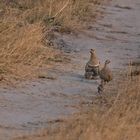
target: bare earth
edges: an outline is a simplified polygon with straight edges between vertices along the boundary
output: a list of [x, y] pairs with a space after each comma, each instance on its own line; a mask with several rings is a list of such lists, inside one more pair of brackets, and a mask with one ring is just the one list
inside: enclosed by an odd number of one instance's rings
[[87, 80], [83, 78], [84, 71], [84, 67], [89, 58], [89, 49], [94, 48], [97, 50], [98, 57], [99, 57], [102, 63], [107, 59], [111, 59], [111, 67], [114, 72], [122, 71], [128, 67], [124, 64], [136, 59], [140, 59], [140, 1], [138, 0], [117, 0], [113, 0], [109, 6], [100, 7], [105, 13], [103, 18], [97, 20], [96, 24], [90, 25], [89, 29], [85, 30], [77, 37], [70, 35], [58, 35], [58, 39], [57, 42], [61, 42], [61, 46], [65, 45], [63, 49], [67, 52], [68, 57], [71, 58], [71, 61], [66, 63], [57, 63], [55, 67], [49, 70], [49, 75], [56, 78], [52, 79], [40, 79], [35, 81], [23, 83], [20, 88], [0, 88], [0, 140], [10, 140], [15, 134], [27, 134], [33, 131], [41, 128], [45, 128], [59, 119], [60, 120], [73, 114], [79, 112], [81, 108], [81, 104], [88, 103], [92, 102], [93, 97], [97, 95], [97, 87], [100, 81], [99, 79], [95, 80]]

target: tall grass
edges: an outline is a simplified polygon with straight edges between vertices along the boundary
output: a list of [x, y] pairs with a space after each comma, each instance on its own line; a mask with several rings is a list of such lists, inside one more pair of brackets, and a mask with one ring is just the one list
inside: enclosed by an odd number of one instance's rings
[[[97, 129], [100, 133], [101, 137], [101, 139], [110, 140], [125, 140], [123, 139], [132, 140], [138, 140], [140, 136], [139, 130], [140, 130], [140, 86], [140, 76], [136, 76], [138, 77], [128, 78], [126, 78], [120, 86], [119, 84], [119, 90], [117, 95], [113, 103], [109, 109], [107, 108], [103, 114], [98, 120], [99, 125], [98, 123], [99, 128]], [[110, 100], [110, 97], [109, 99], [106, 100]]]
[[[80, 22], [83, 22], [89, 18], [92, 14], [91, 6], [94, 5], [94, 9], [97, 5], [97, 0], [40, 0], [0, 0], [0, 76], [10, 74], [14, 76], [19, 72], [18, 77], [25, 75], [28, 75], [27, 72], [32, 73], [30, 68], [33, 68], [33, 66], [38, 66], [45, 62], [45, 64], [48, 62], [47, 59], [54, 56], [55, 51], [48, 47], [48, 43], [47, 46], [43, 43], [43, 39], [49, 42], [50, 38], [48, 34], [52, 34], [52, 28], [59, 27], [59, 31], [62, 32], [75, 29], [80, 27]], [[22, 74], [22, 69], [26, 70], [27, 73]]]

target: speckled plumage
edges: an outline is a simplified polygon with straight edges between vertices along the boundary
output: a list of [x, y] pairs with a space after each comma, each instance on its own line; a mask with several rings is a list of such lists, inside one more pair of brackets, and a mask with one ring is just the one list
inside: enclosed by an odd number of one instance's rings
[[85, 67], [85, 78], [88, 79], [95, 79], [93, 78], [99, 75], [99, 65], [100, 63], [98, 58], [97, 57], [94, 49], [92, 49], [90, 50], [91, 56], [90, 54], [90, 59], [87, 63]]

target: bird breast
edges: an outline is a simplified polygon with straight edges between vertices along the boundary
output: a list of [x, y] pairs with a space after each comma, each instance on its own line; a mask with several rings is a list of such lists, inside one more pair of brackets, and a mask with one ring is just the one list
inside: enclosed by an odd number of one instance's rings
[[100, 73], [100, 78], [106, 81], [110, 81], [114, 78], [113, 77], [111, 70], [107, 67], [105, 68], [103, 68]]

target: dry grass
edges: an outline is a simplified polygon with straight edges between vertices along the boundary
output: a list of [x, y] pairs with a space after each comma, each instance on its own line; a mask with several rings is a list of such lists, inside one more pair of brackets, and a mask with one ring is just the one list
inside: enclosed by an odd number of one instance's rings
[[48, 58], [53, 57], [54, 53], [52, 49], [46, 47], [41, 43], [42, 39], [42, 27], [38, 24], [29, 25], [25, 27], [19, 27], [20, 29], [15, 25], [12, 28], [10, 24], [9, 27], [0, 34], [0, 40], [1, 44], [0, 51], [0, 74], [3, 75], [4, 75], [4, 80], [11, 80], [5, 76], [8, 74], [8, 77], [13, 78], [11, 77], [18, 78], [26, 78], [30, 75], [35, 74], [35, 69], [33, 68], [36, 68], [40, 66], [47, 61]]
[[[88, 21], [92, 16], [94, 20], [96, 14], [92, 11], [96, 11], [96, 7], [100, 4], [101, 0], [42, 0], [35, 0], [37, 1], [31, 0], [1, 0], [0, 3], [0, 81], [4, 80], [8, 81], [11, 79], [20, 79], [30, 77], [30, 75], [36, 75], [36, 71], [38, 67], [42, 64], [47, 64], [49, 59], [53, 58], [56, 54], [55, 51], [48, 47], [51, 38], [53, 33], [53, 29], [57, 29], [57, 31], [64, 32], [68, 32], [77, 29], [81, 26], [84, 21]], [[94, 10], [91, 8], [94, 7]]]
[[99, 120], [99, 131], [102, 137], [103, 140], [103, 138], [106, 140], [125, 140], [123, 139], [132, 140], [138, 140], [140, 136], [139, 132], [140, 128], [140, 117], [139, 119], [140, 113], [140, 84], [139, 86], [140, 80], [140, 76], [137, 77], [136, 76], [133, 80], [128, 79], [121, 85], [120, 86], [119, 85], [120, 89], [116, 97], [116, 98], [110, 108], [105, 111]]
[[46, 130], [41, 131], [36, 133], [36, 135], [18, 138], [16, 139], [21, 140], [75, 140], [114, 140], [139, 140], [140, 134], [140, 84], [139, 86], [140, 80], [140, 76], [136, 76], [132, 78], [129, 74], [127, 74], [128, 76], [123, 79], [122, 79], [117, 82], [116, 80], [115, 82], [117, 85], [115, 90], [113, 85], [109, 90], [107, 90], [105, 94], [101, 96], [94, 99], [94, 104], [83, 114], [76, 115], [72, 117], [72, 118], [60, 123], [60, 126], [52, 129]]

